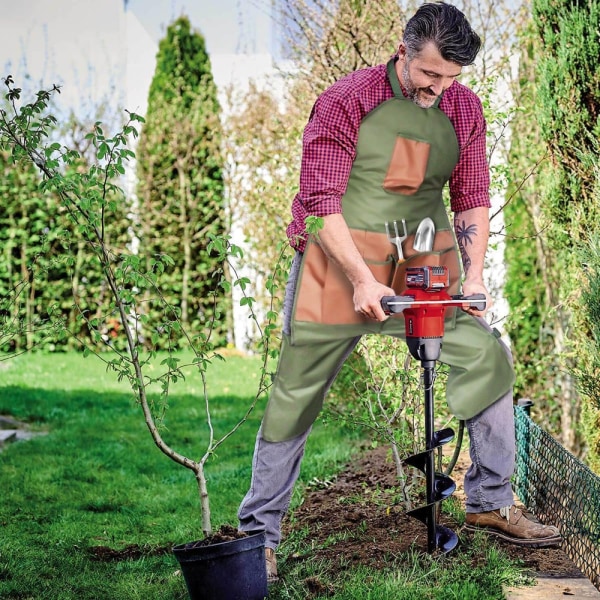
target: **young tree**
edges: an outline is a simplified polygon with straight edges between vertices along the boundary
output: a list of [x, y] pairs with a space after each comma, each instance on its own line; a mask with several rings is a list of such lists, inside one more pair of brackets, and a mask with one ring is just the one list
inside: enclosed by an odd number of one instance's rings
[[[215, 284], [223, 267], [218, 255], [209, 251], [209, 235], [224, 233], [224, 190], [222, 170], [220, 110], [210, 64], [203, 37], [192, 30], [188, 17], [180, 17], [167, 30], [165, 38], [160, 42], [155, 73], [149, 92], [148, 109], [137, 152], [138, 198], [136, 233], [139, 237], [139, 255], [149, 263], [164, 253], [172, 258], [172, 265], [159, 275], [160, 288], [169, 305], [176, 307], [182, 326], [211, 332], [214, 342], [224, 344], [228, 325], [219, 318], [228, 307], [224, 292], [217, 293]], [[148, 297], [147, 311], [159, 310]], [[177, 343], [176, 337], [165, 337], [165, 343]]]
[[[101, 274], [107, 290], [109, 306], [119, 325], [114, 341], [103, 336], [103, 318], [89, 318], [82, 313], [81, 318], [90, 331], [90, 339], [83, 344], [85, 353], [95, 353], [118, 378], [127, 381], [141, 409], [145, 423], [156, 446], [173, 461], [194, 472], [199, 494], [202, 530], [208, 536], [212, 531], [210, 508], [205, 469], [207, 463], [244, 422], [270, 384], [269, 362], [272, 357], [270, 342], [273, 323], [261, 330], [263, 358], [256, 396], [242, 413], [238, 422], [225, 433], [217, 433], [213, 424], [207, 385], [207, 369], [213, 360], [224, 360], [207, 334], [201, 332], [195, 334], [186, 330], [163, 296], [159, 276], [171, 260], [164, 254], [148, 263], [126, 245], [116, 246], [107, 235], [109, 222], [120, 216], [120, 205], [124, 199], [124, 190], [113, 183], [125, 170], [125, 164], [135, 156], [128, 146], [128, 139], [137, 136], [137, 126], [144, 118], [129, 112], [129, 119], [119, 131], [107, 136], [98, 122], [89, 136], [97, 161], [89, 166], [81, 166], [79, 151], [47, 140], [58, 119], [48, 112], [49, 101], [58, 88], [38, 91], [35, 101], [20, 105], [21, 89], [14, 86], [11, 76], [3, 80], [8, 90], [9, 110], [0, 110], [0, 151], [8, 153], [14, 161], [38, 169], [41, 175], [40, 190], [55, 193], [61, 208], [70, 216], [75, 244], [65, 250], [66, 259], [75, 261], [75, 249], [81, 244], [88, 249], [91, 261]], [[162, 426], [170, 390], [189, 370], [198, 372], [203, 383], [199, 400], [199, 412], [206, 427], [205, 448], [197, 460], [177, 451], [165, 438], [173, 436]], [[142, 340], [138, 325], [148, 324], [149, 329], [167, 335], [176, 329], [185, 340], [190, 360], [187, 365], [171, 351], [156, 359], [160, 336], [152, 336], [152, 340]], [[225, 264], [242, 251], [225, 236], [210, 236], [208, 246]], [[165, 306], [154, 323], [142, 312], [147, 289]], [[10, 323], [0, 317], [0, 342], [13, 332]], [[231, 287], [222, 274], [216, 284], [227, 290]], [[1, 302], [0, 311], [11, 305]], [[246, 296], [247, 304], [252, 306], [252, 298]], [[71, 167], [62, 172], [61, 166]], [[109, 355], [99, 353], [108, 349]]]

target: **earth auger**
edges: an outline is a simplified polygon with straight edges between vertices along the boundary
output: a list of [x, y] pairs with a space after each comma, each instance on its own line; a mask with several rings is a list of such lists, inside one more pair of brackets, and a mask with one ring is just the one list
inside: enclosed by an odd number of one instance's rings
[[458, 544], [458, 535], [450, 529], [437, 523], [437, 515], [440, 502], [452, 495], [457, 486], [450, 477], [435, 470], [434, 451], [455, 438], [453, 428], [434, 431], [434, 395], [433, 390], [436, 362], [439, 358], [443, 340], [446, 309], [451, 307], [470, 308], [477, 310], [485, 310], [486, 300], [484, 293], [469, 296], [457, 295], [450, 296], [447, 292], [449, 281], [448, 268], [441, 266], [407, 267], [406, 274], [406, 290], [403, 295], [382, 297], [381, 303], [384, 312], [389, 315], [403, 313], [405, 321], [405, 333], [407, 345], [412, 356], [421, 362], [424, 399], [426, 450], [405, 458], [406, 463], [424, 472], [426, 481], [426, 505], [410, 510], [408, 514], [424, 523], [427, 527], [429, 554], [439, 549], [443, 554], [450, 551]]

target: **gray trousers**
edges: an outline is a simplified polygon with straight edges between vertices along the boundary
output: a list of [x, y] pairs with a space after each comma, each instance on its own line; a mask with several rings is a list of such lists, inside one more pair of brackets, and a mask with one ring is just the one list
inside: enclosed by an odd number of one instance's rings
[[[473, 418], [466, 421], [469, 434], [471, 465], [464, 477], [464, 488], [467, 499], [466, 512], [485, 512], [514, 504], [514, 499], [510, 479], [513, 475], [515, 458], [515, 440], [512, 392], [509, 392]], [[306, 442], [310, 429], [295, 438], [281, 442], [269, 442], [263, 439], [261, 427], [257, 436], [253, 460], [251, 485], [239, 508], [238, 515], [241, 531], [262, 530], [266, 531], [266, 547], [276, 549], [281, 539], [281, 521], [288, 509], [294, 485], [299, 475]], [[296, 255], [292, 265], [284, 305], [284, 332], [289, 333], [294, 296], [300, 265], [300, 255]], [[483, 328], [490, 328], [483, 319], [477, 319]]]

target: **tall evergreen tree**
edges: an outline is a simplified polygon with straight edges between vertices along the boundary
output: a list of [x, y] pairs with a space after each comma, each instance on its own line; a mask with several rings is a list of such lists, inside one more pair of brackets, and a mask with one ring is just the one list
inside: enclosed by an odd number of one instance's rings
[[[173, 262], [171, 270], [157, 273], [157, 288], [174, 310], [172, 314], [163, 316], [168, 322], [178, 320], [188, 331], [208, 334], [210, 330], [213, 344], [222, 344], [226, 338], [227, 321], [224, 317], [227, 306], [224, 290], [216, 289], [217, 274], [223, 267], [209, 250], [210, 236], [224, 234], [224, 188], [222, 172], [220, 109], [204, 38], [192, 29], [188, 17], [182, 16], [168, 27], [165, 38], [160, 42], [155, 73], [149, 92], [148, 109], [137, 152], [140, 254], [147, 261], [150, 271], [156, 255], [169, 255]], [[176, 342], [176, 337], [165, 332], [147, 332], [164, 346]], [[152, 312], [158, 305], [148, 298], [147, 309]]]

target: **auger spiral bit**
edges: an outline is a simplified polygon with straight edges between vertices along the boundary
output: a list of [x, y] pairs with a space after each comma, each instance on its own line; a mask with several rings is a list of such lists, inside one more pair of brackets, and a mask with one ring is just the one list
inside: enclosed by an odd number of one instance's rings
[[454, 531], [437, 523], [438, 505], [456, 490], [455, 482], [444, 473], [435, 473], [434, 451], [454, 438], [454, 431], [450, 428], [434, 431], [434, 408], [433, 387], [435, 376], [435, 366], [440, 354], [443, 340], [445, 311], [449, 307], [472, 307], [482, 311], [485, 307], [485, 297], [482, 293], [470, 297], [450, 296], [446, 293], [449, 283], [447, 267], [424, 267], [408, 268], [406, 272], [407, 291], [401, 296], [383, 297], [381, 303], [385, 314], [404, 314], [407, 345], [412, 355], [421, 362], [423, 376], [426, 450], [408, 457], [403, 462], [422, 471], [426, 480], [426, 505], [410, 510], [408, 514], [426, 524], [428, 536], [428, 553], [438, 550], [446, 554], [455, 548], [458, 542], [458, 536]]

